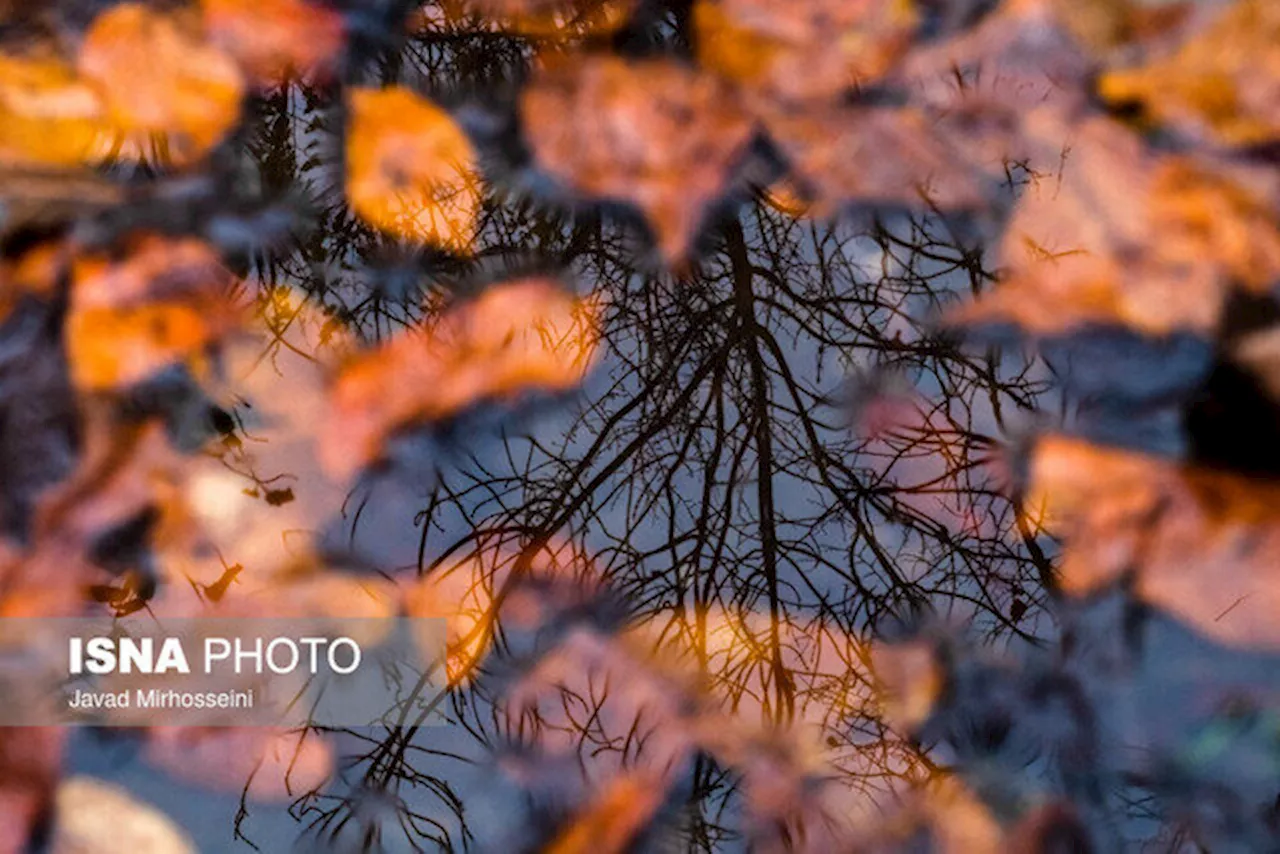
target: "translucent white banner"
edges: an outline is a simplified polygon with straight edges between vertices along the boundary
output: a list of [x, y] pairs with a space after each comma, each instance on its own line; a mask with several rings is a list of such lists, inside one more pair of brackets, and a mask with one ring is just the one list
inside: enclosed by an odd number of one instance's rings
[[207, 619], [159, 620], [140, 613], [124, 619], [0, 619], [0, 726], [96, 725], [119, 726], [295, 726], [346, 727], [431, 724], [441, 722], [436, 710], [448, 683], [444, 668], [445, 628], [443, 619]]

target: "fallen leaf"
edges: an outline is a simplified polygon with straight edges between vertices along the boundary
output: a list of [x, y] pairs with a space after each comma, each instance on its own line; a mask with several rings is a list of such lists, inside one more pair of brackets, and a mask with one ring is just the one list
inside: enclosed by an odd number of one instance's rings
[[916, 729], [928, 719], [942, 691], [944, 676], [932, 645], [924, 640], [899, 644], [880, 644], [873, 648], [872, 662], [884, 718], [892, 726], [909, 733]]
[[0, 260], [0, 324], [9, 315], [19, 301], [27, 297], [46, 300], [54, 296], [60, 278], [66, 270], [69, 260], [65, 244], [54, 240], [36, 245], [13, 259]]
[[[163, 425], [156, 422], [137, 424], [124, 423], [103, 411], [103, 407], [88, 405], [80, 426], [82, 449], [75, 469], [68, 478], [42, 492], [34, 508], [29, 548], [0, 561], [5, 590], [0, 611], [4, 616], [82, 616], [94, 597], [91, 592], [113, 582], [112, 575], [96, 564], [96, 546], [108, 535], [167, 507], [180, 492], [183, 458], [170, 444]], [[110, 607], [101, 607], [100, 613], [109, 613]]]
[[978, 851], [999, 851], [1004, 849], [1005, 835], [1000, 825], [983, 802], [956, 776], [942, 775], [931, 781], [923, 795], [922, 811], [936, 841], [938, 854], [966, 854]]
[[332, 744], [316, 732], [266, 728], [164, 728], [150, 729], [143, 756], [146, 762], [184, 782], [218, 791], [237, 794], [243, 791], [253, 801], [286, 803], [323, 786], [335, 770]]
[[[164, 576], [176, 581], [190, 601], [190, 585], [213, 585], [231, 564], [245, 567], [244, 581], [277, 579], [316, 562], [312, 540], [324, 526], [340, 514], [348, 493], [347, 484], [328, 476], [319, 463], [317, 447], [321, 425], [330, 412], [327, 394], [330, 374], [354, 348], [351, 336], [308, 295], [291, 287], [262, 285], [250, 280], [243, 287], [254, 296], [244, 325], [218, 346], [216, 368], [203, 377], [201, 386], [213, 405], [200, 429], [213, 428], [200, 454], [186, 461], [182, 500], [201, 536], [213, 548], [196, 550], [190, 537], [180, 536], [155, 542], [158, 568]], [[239, 584], [228, 594], [234, 599], [249, 588]]]
[[978, 208], [986, 203], [979, 175], [960, 159], [923, 113], [911, 108], [848, 107], [798, 111], [779, 110], [766, 112], [766, 125], [774, 141], [789, 160], [804, 189], [805, 197], [813, 200], [815, 215], [832, 215], [849, 203], [892, 204], [917, 208]]
[[413, 618], [443, 618], [446, 622], [446, 673], [450, 686], [462, 684], [470, 680], [477, 666], [488, 650], [495, 626], [494, 592], [507, 576], [506, 571], [490, 572], [479, 560], [471, 559], [452, 566], [441, 568], [410, 583], [403, 593], [406, 614]]
[[693, 13], [700, 62], [706, 67], [769, 99], [793, 102], [834, 99], [841, 94], [868, 85], [884, 75], [909, 47], [920, 19], [912, 0], [792, 0], [783, 4], [770, 0], [697, 0]]
[[[1051, 122], [1067, 127], [1088, 108], [1088, 82], [1098, 63], [1064, 23], [1058, 0], [1019, 0], [1001, 5], [975, 27], [938, 42], [922, 44], [905, 57], [894, 73], [894, 82], [909, 89], [912, 102], [928, 112], [950, 147], [960, 154], [961, 162], [978, 164], [984, 171], [1015, 176], [1020, 172], [1049, 173], [1058, 167], [1062, 135], [1046, 146], [1042, 129]], [[1027, 124], [1034, 126], [1028, 140]]]
[[196, 854], [197, 847], [172, 820], [157, 809], [136, 799], [126, 790], [118, 786], [88, 777], [72, 777], [59, 786], [56, 797], [56, 814], [50, 850], [52, 854]]
[[612, 33], [621, 28], [631, 16], [638, 5], [638, 0], [442, 0], [445, 21], [458, 22], [479, 16], [482, 20], [494, 22], [498, 29], [541, 38], [560, 38]]
[[89, 161], [95, 148], [109, 129], [104, 106], [95, 90], [79, 78], [71, 66], [53, 55], [18, 56], [0, 53], [0, 162], [58, 167], [76, 166]]
[[186, 163], [198, 158], [223, 138], [238, 120], [244, 89], [243, 77], [233, 58], [203, 40], [196, 21], [179, 12], [156, 11], [140, 3], [125, 2], [102, 12], [93, 22], [82, 43], [77, 65], [80, 75], [96, 88], [106, 108], [110, 122], [123, 134], [162, 134], [167, 140], [167, 150], [176, 163]]
[[1280, 6], [1271, 0], [1236, 0], [1211, 24], [1177, 48], [1138, 67], [1112, 70], [1102, 75], [1097, 86], [1103, 98], [1117, 104], [1140, 103], [1152, 118], [1187, 134], [1190, 138], [1244, 146], [1272, 143], [1280, 139]]
[[[1014, 322], [1034, 334], [1053, 335], [1091, 323], [1125, 325], [1150, 335], [1164, 335], [1178, 330], [1215, 331], [1227, 297], [1234, 288], [1264, 294], [1280, 271], [1280, 233], [1266, 176], [1220, 171], [1178, 155], [1148, 155], [1137, 137], [1102, 118], [1085, 122], [1069, 137], [1060, 177], [1035, 183], [1024, 194], [1002, 240], [1000, 284], [952, 317], [957, 323]], [[1057, 140], [1063, 132], [1052, 128], [1042, 139]]]
[[38, 544], [49, 542], [88, 552], [94, 541], [104, 533], [135, 519], [179, 489], [183, 458], [172, 446], [162, 423], [126, 424], [97, 414], [86, 417], [81, 426], [83, 447], [75, 471], [64, 481], [41, 493], [32, 524], [33, 539]]
[[4, 728], [0, 733], [0, 854], [19, 854], [28, 850], [30, 837], [51, 803], [62, 763], [67, 730], [54, 727]]
[[765, 188], [761, 195], [762, 201], [774, 210], [784, 215], [799, 219], [807, 216], [812, 208], [812, 200], [808, 198], [809, 192], [798, 181], [784, 177]]
[[544, 854], [620, 854], [631, 849], [633, 841], [649, 822], [666, 797], [666, 784], [654, 774], [642, 772], [619, 775], [607, 784], [573, 819], [567, 828], [545, 847]]
[[76, 260], [67, 326], [68, 357], [74, 383], [84, 391], [112, 390], [141, 382], [173, 364], [195, 364], [208, 347], [238, 325], [241, 315], [232, 298], [234, 279], [209, 247], [193, 239], [171, 240], [155, 236], [138, 237], [124, 258], [116, 260], [100, 256], [86, 256]]
[[594, 56], [542, 66], [521, 95], [521, 111], [526, 134], [540, 164], [565, 185], [587, 196], [633, 204], [643, 212], [667, 261], [683, 260], [714, 202], [723, 194], [733, 166], [742, 158], [753, 133], [753, 124], [730, 89], [717, 79], [670, 60], [629, 61], [609, 56]]
[[258, 86], [275, 86], [292, 77], [313, 81], [329, 72], [344, 43], [345, 27], [342, 16], [327, 5], [309, 0], [201, 0], [204, 27], [211, 42], [234, 57], [249, 78]]
[[516, 395], [528, 390], [564, 391], [579, 383], [595, 359], [598, 341], [596, 302], [576, 299], [552, 281], [531, 278], [496, 286], [469, 302], [453, 308], [422, 328], [411, 328], [375, 350], [351, 359], [338, 375], [331, 391], [331, 415], [324, 423], [320, 452], [323, 465], [336, 476], [346, 476], [381, 456], [383, 442], [395, 431], [412, 423], [444, 419], [479, 401]]
[[1186, 622], [1204, 634], [1228, 644], [1273, 649], [1280, 647], [1280, 634], [1274, 616], [1280, 602], [1280, 485], [1231, 473], [1190, 467], [1132, 452], [1098, 447], [1076, 439], [1049, 436], [1039, 442], [1032, 461], [1030, 499], [1048, 507], [1047, 528], [1066, 540], [1059, 571], [1062, 590], [1080, 596], [1127, 578], [1136, 597]]
[[463, 253], [469, 252], [476, 233], [476, 220], [482, 204], [482, 189], [475, 153], [469, 140], [446, 111], [404, 87], [396, 86], [380, 90], [355, 88], [348, 93], [350, 114], [346, 147], [348, 200], [354, 212], [371, 225], [396, 236]]

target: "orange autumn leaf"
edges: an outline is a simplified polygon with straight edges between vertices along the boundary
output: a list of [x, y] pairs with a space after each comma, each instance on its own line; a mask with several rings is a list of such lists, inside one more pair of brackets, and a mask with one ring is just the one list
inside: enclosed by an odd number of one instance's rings
[[167, 728], [151, 729], [143, 755], [146, 762], [181, 781], [217, 791], [237, 794], [243, 791], [249, 799], [261, 802], [289, 803], [305, 793], [322, 787], [334, 771], [335, 756], [331, 743], [316, 732], [256, 727], [213, 729]]
[[467, 682], [487, 651], [494, 631], [494, 586], [500, 582], [478, 561], [470, 560], [451, 567], [443, 568], [414, 581], [404, 592], [405, 610], [408, 616], [416, 618], [442, 618], [446, 625], [446, 672], [449, 685], [454, 686]]
[[468, 252], [476, 233], [476, 219], [483, 201], [476, 154], [468, 138], [443, 109], [403, 87], [395, 86], [380, 90], [356, 88], [349, 93], [349, 121], [346, 147], [348, 200], [355, 213], [371, 225], [393, 235], [462, 253]]
[[180, 13], [165, 13], [131, 1], [113, 7], [96, 17], [81, 46], [77, 67], [82, 77], [97, 88], [115, 128], [122, 134], [161, 134], [167, 138], [170, 154], [179, 163], [196, 159], [224, 137], [238, 119], [245, 87], [241, 73], [232, 57], [204, 41], [195, 23]]
[[1175, 50], [1135, 68], [1113, 70], [1102, 75], [1098, 85], [1101, 96], [1114, 103], [1140, 103], [1151, 117], [1199, 139], [1205, 138], [1231, 145], [1262, 145], [1280, 140], [1280, 5], [1271, 0], [1236, 0], [1211, 25]]
[[899, 644], [879, 644], [873, 649], [872, 660], [883, 716], [889, 725], [907, 732], [913, 731], [929, 718], [943, 689], [944, 675], [932, 645], [925, 641], [913, 641]]
[[623, 26], [636, 9], [639, 0], [443, 0], [442, 5], [446, 21], [459, 21], [478, 16], [483, 20], [494, 22], [499, 29], [536, 37], [573, 37], [614, 32]]
[[595, 359], [598, 341], [595, 301], [576, 299], [551, 281], [531, 278], [491, 288], [476, 299], [447, 311], [439, 320], [420, 329], [412, 329], [375, 350], [352, 359], [338, 374], [331, 393], [332, 414], [321, 440], [321, 459], [327, 470], [345, 476], [380, 456], [383, 442], [397, 429], [414, 423], [446, 418], [481, 400], [514, 396], [526, 390], [566, 391], [579, 383]]
[[761, 200], [772, 209], [784, 215], [799, 219], [807, 216], [812, 207], [812, 202], [808, 197], [807, 190], [801, 186], [793, 179], [783, 178], [775, 182], [763, 190], [761, 194]]
[[6, 616], [82, 616], [92, 597], [85, 595], [90, 588], [120, 581], [94, 563], [94, 550], [101, 537], [155, 511], [165, 511], [180, 493], [184, 459], [170, 441], [163, 424], [157, 422], [123, 423], [105, 407], [88, 403], [78, 428], [82, 444], [76, 468], [64, 480], [40, 492], [31, 519], [31, 546], [25, 551], [6, 556], [0, 553], [0, 572], [6, 593], [0, 600], [0, 611]]
[[16, 854], [28, 850], [28, 837], [40, 822], [50, 804], [62, 764], [67, 730], [54, 727], [3, 728], [0, 732], [0, 854]]
[[344, 45], [344, 23], [341, 15], [326, 5], [308, 0], [202, 0], [204, 26], [211, 42], [223, 49], [236, 59], [249, 77], [260, 86], [277, 85], [290, 75], [310, 80], [326, 72]]
[[0, 162], [54, 166], [73, 166], [87, 161], [107, 129], [105, 108], [94, 89], [76, 76], [74, 69], [54, 56], [16, 56], [4, 54], [0, 56]]
[[813, 201], [813, 213], [830, 216], [848, 203], [891, 204], [910, 207], [977, 208], [986, 201], [979, 178], [922, 112], [909, 108], [872, 108], [764, 111], [766, 125], [776, 145], [786, 155], [809, 200]]
[[1026, 190], [1002, 240], [1000, 285], [954, 315], [956, 322], [1014, 322], [1035, 334], [1059, 334], [1088, 323], [1122, 324], [1156, 336], [1184, 329], [1211, 333], [1217, 326], [1225, 300], [1234, 287], [1263, 294], [1280, 271], [1280, 229], [1273, 216], [1275, 189], [1263, 174], [1217, 171], [1179, 155], [1148, 156], [1138, 138], [1118, 126], [1097, 118], [1086, 123], [1073, 135], [1057, 129], [1041, 138], [1068, 141], [1061, 177], [1041, 181]]
[[633, 841], [644, 830], [664, 800], [667, 786], [655, 773], [631, 772], [619, 776], [609, 782], [544, 850], [545, 854], [620, 854], [631, 849]]
[[170, 365], [199, 359], [207, 347], [236, 326], [240, 315], [230, 300], [233, 277], [221, 265], [215, 253], [203, 243], [190, 239], [173, 241], [153, 236], [140, 238], [130, 255], [120, 261], [92, 256], [80, 259], [75, 264], [70, 308], [67, 320], [67, 347], [72, 376], [77, 386], [85, 390], [106, 390], [138, 383]]
[[644, 213], [666, 260], [683, 260], [711, 206], [723, 193], [733, 167], [744, 154], [753, 133], [753, 123], [730, 90], [721, 81], [670, 60], [629, 61], [609, 56], [597, 56], [544, 66], [522, 93], [521, 108], [526, 134], [541, 165], [563, 183], [586, 196], [632, 203]]
[[843, 93], [868, 84], [883, 76], [907, 49], [920, 19], [912, 0], [792, 0], [783, 4], [774, 0], [699, 0], [694, 9], [699, 59], [704, 66], [768, 98], [786, 101], [831, 100]]
[[927, 785], [920, 795], [921, 801], [918, 808], [925, 822], [930, 828], [938, 854], [968, 854], [968, 852], [1005, 850], [1005, 833], [993, 813], [975, 792], [971, 790], [956, 776], [940, 775]]
[[921, 44], [904, 57], [894, 74], [894, 82], [909, 86], [912, 102], [932, 115], [948, 147], [957, 153], [962, 164], [971, 162], [996, 175], [1028, 169], [1036, 173], [1049, 173], [1058, 168], [1064, 134], [1047, 142], [1040, 138], [1047, 114], [1054, 118], [1080, 115], [1088, 107], [1087, 84], [1097, 65], [1092, 53], [1075, 35], [1067, 21], [1080, 21], [1079, 8], [1071, 15], [1064, 14], [1065, 0], [1021, 0], [1002, 4], [975, 26], [943, 40]]
[[1047, 528], [1066, 539], [1059, 575], [1062, 588], [1073, 595], [1087, 594], [1127, 577], [1135, 595], [1154, 607], [1192, 625], [1205, 635], [1229, 644], [1272, 649], [1280, 647], [1280, 634], [1274, 617], [1280, 607], [1280, 485], [1226, 472], [1187, 467], [1133, 452], [1098, 447], [1076, 439], [1050, 436], [1039, 443], [1032, 459], [1030, 498], [1048, 505]]
[[101, 533], [135, 518], [177, 489], [183, 458], [173, 446], [161, 423], [122, 424], [95, 408], [90, 408], [79, 427], [83, 444], [76, 468], [66, 479], [44, 491], [37, 502], [32, 525], [35, 544], [51, 543], [87, 551]]
[[329, 373], [355, 348], [344, 327], [303, 292], [284, 286], [255, 285], [251, 279], [243, 285], [246, 292], [258, 288], [243, 329], [228, 337], [217, 347], [217, 370], [201, 378], [203, 391], [230, 419], [194, 459], [187, 461], [183, 500], [201, 533], [215, 548], [195, 553], [181, 537], [170, 543], [157, 543], [157, 568], [164, 575], [177, 578], [188, 599], [193, 599], [186, 579], [197, 585], [215, 585], [230, 565], [243, 565], [246, 574], [222, 599], [247, 598], [252, 582], [280, 577], [316, 561], [310, 533], [324, 520], [339, 516], [348, 489], [325, 473], [317, 461], [317, 427], [327, 415]]
[[86, 776], [76, 776], [58, 786], [50, 850], [51, 854], [174, 854], [196, 854], [198, 848], [177, 823], [155, 807], [137, 799], [126, 788]]
[[65, 270], [68, 258], [65, 246], [58, 242], [47, 242], [35, 246], [11, 260], [0, 260], [0, 324], [23, 298], [47, 299], [53, 296], [59, 278]]

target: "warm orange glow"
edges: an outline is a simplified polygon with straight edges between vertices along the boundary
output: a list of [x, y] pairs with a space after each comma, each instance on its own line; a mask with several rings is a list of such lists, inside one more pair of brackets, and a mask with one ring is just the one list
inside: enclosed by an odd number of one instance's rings
[[349, 117], [347, 143], [347, 198], [353, 210], [369, 224], [395, 236], [463, 253], [470, 251], [483, 194], [474, 150], [467, 137], [444, 110], [402, 86], [380, 90], [354, 88], [349, 95]]

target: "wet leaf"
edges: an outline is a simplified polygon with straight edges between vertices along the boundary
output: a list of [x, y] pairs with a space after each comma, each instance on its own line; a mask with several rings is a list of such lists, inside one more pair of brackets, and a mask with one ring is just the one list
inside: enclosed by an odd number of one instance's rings
[[245, 83], [233, 58], [203, 40], [196, 21], [179, 12], [167, 13], [130, 1], [110, 8], [95, 19], [82, 43], [77, 65], [81, 76], [98, 90], [112, 125], [122, 134], [158, 134], [166, 138], [168, 154], [179, 164], [195, 160], [223, 138], [238, 120]]
[[769, 0], [698, 0], [694, 12], [699, 59], [703, 65], [770, 99], [789, 101], [830, 100], [848, 91], [867, 86], [885, 74], [909, 46], [920, 19], [912, 0], [793, 0], [784, 4]]
[[342, 16], [325, 4], [308, 0], [201, 0], [204, 26], [210, 41], [235, 58], [250, 79], [259, 86], [275, 86], [290, 77], [313, 81], [327, 75], [343, 47], [345, 28]]
[[931, 781], [923, 795], [923, 813], [936, 841], [939, 854], [962, 854], [975, 851], [998, 851], [1004, 849], [1004, 832], [985, 804], [957, 777], [946, 775]]
[[[187, 462], [184, 501], [217, 555], [194, 552], [189, 542], [180, 539], [161, 554], [161, 566], [185, 587], [187, 578], [198, 584], [213, 584], [231, 563], [245, 566], [246, 579], [273, 579], [315, 562], [313, 540], [329, 521], [339, 515], [347, 495], [346, 486], [325, 474], [318, 462], [317, 444], [328, 412], [327, 385], [330, 372], [353, 347], [350, 337], [304, 293], [291, 288], [259, 285], [245, 329], [228, 338], [219, 348], [217, 367], [202, 384], [216, 408], [205, 412], [217, 424], [201, 455]], [[294, 500], [271, 506], [268, 496], [281, 500], [291, 492]]]
[[1200, 141], [1205, 139], [1230, 145], [1262, 145], [1280, 140], [1280, 6], [1270, 0], [1236, 0], [1219, 17], [1181, 46], [1138, 67], [1108, 71], [1099, 80], [1099, 91], [1104, 98], [1118, 104], [1140, 103], [1151, 117]]
[[366, 222], [392, 235], [467, 254], [476, 233], [476, 220], [482, 204], [482, 187], [475, 154], [469, 139], [444, 110], [402, 86], [378, 90], [357, 88], [350, 91], [347, 148], [347, 196], [352, 209]]
[[86, 551], [99, 536], [138, 517], [176, 491], [179, 487], [184, 459], [172, 446], [162, 424], [154, 422], [139, 424], [119, 423], [101, 414], [90, 414], [81, 426], [83, 446], [75, 471], [65, 480], [41, 494], [32, 528], [36, 543], [51, 542]]
[[885, 719], [889, 724], [905, 732], [911, 732], [927, 720], [942, 690], [944, 676], [932, 645], [923, 640], [909, 643], [877, 645], [873, 650], [872, 661]]
[[[904, 58], [893, 79], [911, 89], [912, 101], [931, 113], [948, 144], [960, 153], [962, 162], [976, 163], [988, 172], [1017, 174], [1023, 170], [1049, 174], [1058, 167], [1065, 133], [1047, 142], [1040, 137], [1047, 123], [1067, 124], [1087, 108], [1087, 83], [1097, 62], [1064, 23], [1057, 0], [1019, 0], [1004, 4], [975, 27], [939, 42], [923, 44]], [[1028, 140], [1027, 123], [1035, 124]]]
[[109, 129], [106, 119], [106, 111], [96, 91], [78, 77], [70, 65], [51, 55], [18, 56], [0, 54], [0, 162], [58, 167], [75, 166], [90, 160], [93, 152]]
[[28, 839], [50, 805], [62, 764], [66, 731], [55, 727], [39, 728], [10, 728], [0, 731], [0, 853], [17, 854], [28, 850]]
[[396, 430], [414, 423], [445, 419], [480, 401], [513, 397], [529, 390], [564, 391], [578, 384], [592, 364], [597, 351], [596, 306], [593, 301], [575, 299], [552, 281], [531, 279], [494, 286], [474, 300], [456, 307], [423, 328], [408, 330], [381, 347], [352, 359], [337, 376], [331, 393], [332, 413], [321, 439], [321, 460], [329, 471], [344, 476], [381, 457], [383, 442]]
[[70, 312], [67, 321], [68, 354], [73, 380], [81, 390], [96, 391], [115, 389], [135, 384], [174, 364], [195, 365], [208, 347], [238, 325], [240, 313], [232, 300], [233, 277], [222, 267], [216, 254], [203, 243], [189, 239], [173, 241], [153, 236], [138, 237], [129, 255], [120, 260], [86, 255], [75, 263]]
[[604, 788], [572, 821], [569, 826], [544, 849], [545, 854], [619, 854], [631, 850], [632, 842], [648, 823], [665, 798], [666, 787], [662, 780], [653, 775], [640, 772], [622, 775], [609, 782]]
[[464, 684], [470, 680], [477, 666], [488, 650], [491, 641], [495, 618], [493, 597], [495, 586], [502, 581], [477, 561], [466, 561], [455, 566], [442, 568], [411, 583], [404, 592], [405, 609], [408, 616], [418, 618], [443, 618], [446, 622], [446, 673], [450, 685]]
[[[955, 315], [960, 322], [1008, 321], [1037, 334], [1055, 334], [1092, 323], [1125, 325], [1154, 336], [1182, 330], [1211, 332], [1216, 328], [1226, 299], [1234, 288], [1264, 294], [1280, 271], [1280, 228], [1274, 218], [1273, 191], [1266, 176], [1215, 170], [1179, 155], [1148, 156], [1136, 136], [1103, 120], [1090, 120], [1069, 137], [1060, 177], [1028, 187], [1008, 227], [1001, 246], [1001, 280], [997, 288]], [[1059, 131], [1050, 129], [1041, 139], [1056, 139]]]
[[644, 213], [666, 260], [677, 261], [685, 258], [713, 203], [724, 193], [732, 169], [743, 155], [753, 132], [752, 122], [740, 108], [732, 91], [716, 79], [669, 60], [628, 61], [607, 55], [543, 66], [522, 93], [521, 110], [525, 131], [540, 165], [569, 187], [589, 197], [631, 203]]
[[443, 0], [442, 5], [446, 20], [459, 21], [475, 16], [496, 24], [499, 29], [537, 37], [553, 38], [576, 37], [614, 32], [624, 25], [638, 6], [638, 0]]
[[59, 786], [56, 799], [57, 807], [50, 854], [195, 854], [197, 848], [181, 829], [167, 816], [154, 807], [137, 800], [124, 788], [102, 781], [83, 776], [71, 778]]
[[222, 792], [245, 795], [255, 801], [287, 803], [324, 785], [334, 771], [334, 756], [331, 744], [316, 732], [260, 728], [158, 728], [150, 731], [143, 757], [148, 763], [184, 782]]
[[780, 110], [767, 112], [766, 124], [775, 143], [788, 158], [808, 197], [815, 202], [813, 213], [831, 215], [848, 203], [887, 204], [918, 208], [979, 208], [987, 202], [979, 176], [965, 164], [923, 113], [910, 108], [854, 108], [795, 111]]
[[1280, 605], [1280, 485], [1235, 474], [1188, 467], [1135, 453], [1097, 447], [1078, 440], [1050, 436], [1037, 446], [1032, 463], [1031, 502], [1044, 502], [1048, 509], [1048, 528], [1067, 540], [1060, 568], [1060, 584], [1067, 592], [1081, 596], [1127, 577], [1135, 594], [1147, 603], [1191, 625], [1205, 635], [1229, 644], [1274, 649], [1280, 646], [1280, 634], [1273, 616]]
[[50, 242], [37, 245], [12, 260], [0, 261], [0, 324], [8, 316], [18, 302], [27, 297], [46, 300], [54, 296], [59, 279], [65, 271], [69, 259], [64, 245], [58, 242]]

